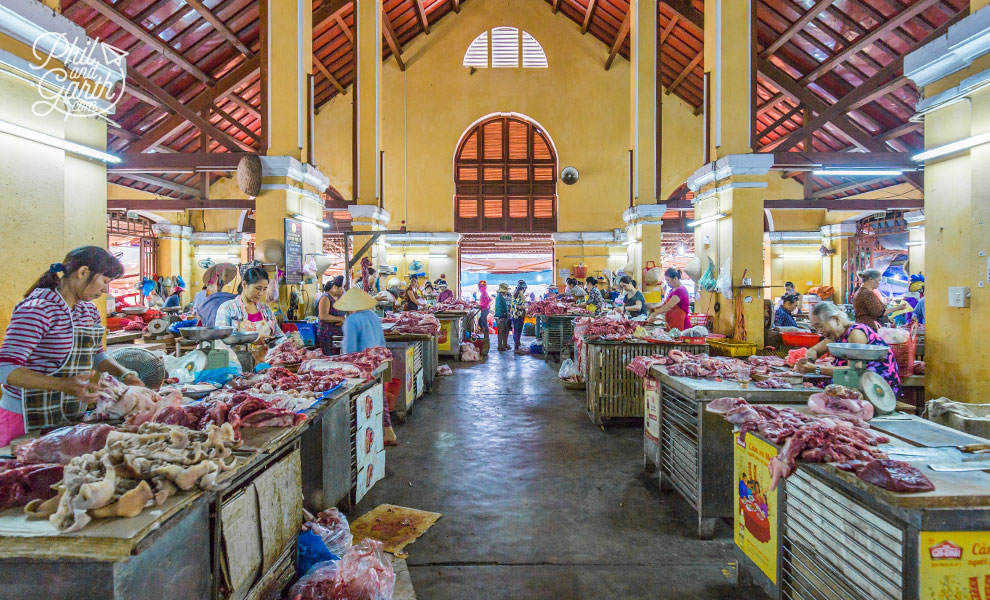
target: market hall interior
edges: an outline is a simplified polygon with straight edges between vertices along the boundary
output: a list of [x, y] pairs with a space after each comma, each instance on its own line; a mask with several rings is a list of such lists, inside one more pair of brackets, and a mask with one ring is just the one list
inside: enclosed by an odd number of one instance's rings
[[[122, 344], [186, 357], [211, 353], [163, 329], [200, 318], [191, 308], [197, 293], [241, 295], [246, 270], [265, 270], [270, 290], [263, 302], [277, 325], [299, 332], [300, 353], [320, 351], [321, 299], [338, 276], [350, 288], [369, 287], [391, 347], [390, 375], [415, 394], [429, 389], [414, 410], [395, 409], [395, 385], [381, 367], [361, 385], [380, 386], [399, 446], [389, 447], [387, 475], [348, 516], [356, 517], [385, 502], [445, 513], [411, 549], [407, 568], [422, 597], [469, 597], [480, 580], [493, 595], [524, 597], [523, 587], [573, 585], [574, 597], [594, 595], [593, 580], [613, 582], [618, 597], [647, 597], [660, 586], [683, 597], [733, 597], [811, 585], [789, 573], [791, 540], [765, 564], [754, 566], [730, 514], [708, 514], [702, 426], [690, 435], [696, 474], [661, 465], [667, 448], [684, 441], [663, 420], [665, 357], [632, 378], [625, 367], [638, 357], [668, 355], [673, 347], [760, 362], [848, 339], [851, 330], [845, 320], [873, 323], [856, 300], [878, 298], [875, 346], [889, 346], [897, 362], [888, 368], [793, 356], [788, 403], [824, 377], [859, 389], [879, 418], [909, 421], [926, 432], [894, 442], [979, 453], [990, 390], [990, 0], [4, 0], [0, 5], [0, 343], [18, 305], [43, 273], [58, 275], [59, 264], [74, 248], [103, 247], [122, 262], [123, 274], [96, 303], [109, 351]], [[493, 347], [506, 324], [477, 322], [480, 304], [504, 282], [527, 312], [513, 328], [526, 334], [508, 350]], [[946, 506], [974, 512], [966, 528], [946, 521], [902, 524], [905, 546], [914, 558], [926, 535], [948, 531], [948, 522], [970, 535], [986, 518], [978, 484]], [[715, 389], [771, 405], [775, 389], [719, 386], [729, 363], [689, 365], [709, 385], [691, 403]], [[923, 597], [924, 574], [914, 562], [879, 586], [890, 596]], [[409, 374], [396, 335], [441, 327], [422, 341]], [[422, 357], [443, 336], [453, 376], [435, 378], [436, 362]], [[656, 329], [636, 328], [625, 295], [638, 291]], [[585, 339], [574, 321], [609, 312], [612, 323]], [[436, 299], [443, 284], [466, 314], [445, 317]], [[667, 305], [680, 284], [688, 292], [680, 328]], [[823, 480], [855, 497], [858, 478], [831, 474]], [[174, 297], [180, 312], [160, 312], [150, 292]], [[672, 585], [658, 575], [655, 558], [680, 575]], [[583, 303], [594, 287], [604, 297], [605, 308]], [[886, 373], [885, 385], [861, 382], [861, 374]], [[462, 348], [478, 346], [480, 360], [462, 361]], [[237, 276], [217, 279], [218, 265], [231, 265]], [[593, 376], [586, 360], [612, 360]], [[346, 387], [349, 402], [366, 392], [360, 385]], [[897, 515], [923, 509], [902, 499]], [[650, 380], [661, 382], [651, 413]], [[813, 310], [834, 302], [836, 314]], [[832, 334], [826, 321], [848, 328]]]

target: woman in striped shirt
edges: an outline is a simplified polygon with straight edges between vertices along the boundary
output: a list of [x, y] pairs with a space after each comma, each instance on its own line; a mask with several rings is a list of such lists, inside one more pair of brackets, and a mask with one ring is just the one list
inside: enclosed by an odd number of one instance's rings
[[53, 264], [28, 292], [23, 300], [15, 306], [0, 349], [0, 382], [2, 389], [0, 400], [0, 448], [27, 431], [67, 424], [80, 419], [88, 403], [95, 401], [99, 388], [89, 380], [95, 370], [110, 373], [130, 385], [143, 385], [135, 372], [126, 370], [103, 351], [103, 328], [94, 301], [107, 291], [110, 281], [123, 275], [123, 268], [119, 260], [102, 248], [91, 246], [75, 249], [62, 262]]

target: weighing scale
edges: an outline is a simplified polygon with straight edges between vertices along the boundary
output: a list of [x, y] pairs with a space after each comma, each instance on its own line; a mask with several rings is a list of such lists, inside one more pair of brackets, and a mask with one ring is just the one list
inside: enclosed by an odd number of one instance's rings
[[248, 332], [236, 331], [221, 340], [230, 347], [237, 357], [243, 372], [248, 373], [254, 372], [256, 361], [252, 352], [250, 351], [249, 344], [257, 340], [258, 336], [258, 332]]
[[896, 398], [889, 384], [880, 376], [867, 368], [870, 362], [878, 361], [886, 357], [889, 348], [885, 346], [879, 346], [867, 344], [829, 343], [828, 350], [833, 356], [847, 361], [847, 366], [833, 368], [832, 383], [860, 390], [866, 399], [873, 404], [878, 414], [886, 414], [894, 412], [896, 408]]
[[200, 370], [224, 369], [229, 366], [229, 354], [226, 350], [215, 348], [215, 342], [231, 335], [233, 331], [233, 327], [186, 327], [179, 330], [183, 338], [193, 341], [199, 342], [197, 349], [189, 353], [199, 352], [206, 357], [205, 363]]
[[147, 324], [147, 330], [151, 337], [157, 337], [162, 336], [168, 333], [168, 327], [175, 323], [183, 321], [179, 315], [181, 311], [181, 307], [169, 307], [160, 309], [166, 316], [154, 319]]

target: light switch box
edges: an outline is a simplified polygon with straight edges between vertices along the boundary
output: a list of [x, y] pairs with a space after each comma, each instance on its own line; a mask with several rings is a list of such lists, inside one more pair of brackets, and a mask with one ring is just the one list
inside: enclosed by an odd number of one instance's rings
[[970, 307], [970, 289], [967, 287], [948, 287], [949, 307]]

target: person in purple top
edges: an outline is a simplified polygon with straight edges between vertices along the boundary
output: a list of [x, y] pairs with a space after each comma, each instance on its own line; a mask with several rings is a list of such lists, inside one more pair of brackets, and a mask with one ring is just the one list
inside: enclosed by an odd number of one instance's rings
[[679, 270], [672, 268], [667, 268], [664, 274], [665, 281], [670, 288], [669, 294], [660, 306], [652, 310], [649, 316], [650, 321], [658, 315], [664, 315], [669, 328], [675, 328], [682, 331], [687, 328], [687, 316], [690, 311], [690, 298], [686, 289], [681, 283]]

